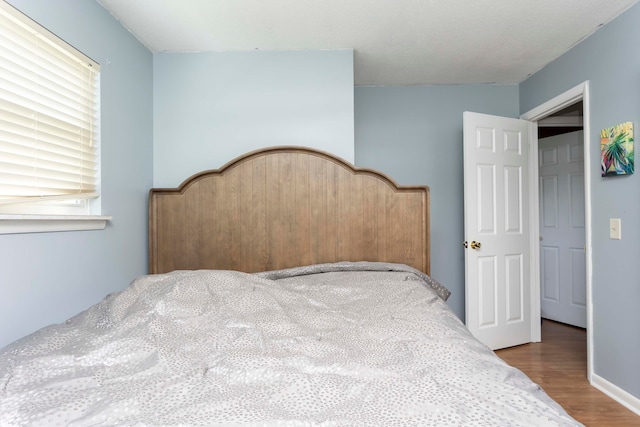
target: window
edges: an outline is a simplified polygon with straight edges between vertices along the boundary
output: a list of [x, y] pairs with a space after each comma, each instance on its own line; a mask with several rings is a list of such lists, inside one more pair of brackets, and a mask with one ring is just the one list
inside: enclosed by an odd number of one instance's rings
[[99, 65], [6, 3], [0, 0], [0, 214], [83, 215], [99, 214], [99, 98]]

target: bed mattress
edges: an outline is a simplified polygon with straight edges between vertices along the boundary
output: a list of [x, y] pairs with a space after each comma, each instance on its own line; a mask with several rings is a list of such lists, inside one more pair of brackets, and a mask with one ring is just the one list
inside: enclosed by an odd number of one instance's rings
[[183, 271], [141, 277], [125, 289], [61, 324], [49, 326], [0, 350], [0, 426], [48, 425], [97, 426], [104, 425], [309, 425], [332, 426], [569, 426], [580, 425], [522, 372], [506, 364], [470, 334], [444, 301], [449, 291], [415, 269], [397, 264], [341, 263], [257, 274], [228, 271]]

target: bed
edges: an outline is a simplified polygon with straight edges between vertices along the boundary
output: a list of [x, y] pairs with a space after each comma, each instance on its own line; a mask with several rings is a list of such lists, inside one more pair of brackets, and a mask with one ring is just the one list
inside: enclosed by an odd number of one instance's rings
[[401, 187], [380, 173], [355, 167], [326, 153], [300, 147], [276, 147], [249, 153], [218, 169], [195, 174], [176, 189], [151, 189], [149, 200], [149, 275], [138, 278], [125, 290], [106, 296], [104, 300], [63, 323], [47, 327], [0, 350], [0, 426], [43, 425], [154, 425], [491, 426], [580, 426], [523, 373], [505, 363], [472, 336], [446, 304], [449, 291], [429, 275], [429, 191], [426, 186]]

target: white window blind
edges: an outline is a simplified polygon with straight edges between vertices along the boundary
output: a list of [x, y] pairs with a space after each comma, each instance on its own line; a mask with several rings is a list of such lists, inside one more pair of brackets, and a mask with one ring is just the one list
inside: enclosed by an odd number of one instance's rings
[[0, 1], [0, 207], [35, 202], [85, 199], [98, 197], [98, 103], [99, 65], [3, 1]]

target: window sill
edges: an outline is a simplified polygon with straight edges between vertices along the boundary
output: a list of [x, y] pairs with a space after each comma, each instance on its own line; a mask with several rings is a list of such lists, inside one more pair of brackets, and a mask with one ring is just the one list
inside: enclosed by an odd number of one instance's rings
[[0, 234], [36, 233], [45, 232], [75, 231], [88, 230], [100, 230], [105, 228], [107, 222], [113, 218], [109, 216], [57, 215], [24, 215], [0, 214]]

